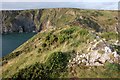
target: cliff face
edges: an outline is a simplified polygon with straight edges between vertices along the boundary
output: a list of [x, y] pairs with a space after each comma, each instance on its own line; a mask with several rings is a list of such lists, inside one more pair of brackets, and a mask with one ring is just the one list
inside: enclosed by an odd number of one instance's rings
[[67, 25], [72, 25], [81, 26], [87, 28], [92, 29], [96, 31], [115, 31], [115, 24], [118, 22], [115, 19], [116, 16], [117, 18], [117, 11], [106, 11], [88, 10], [70, 9], [42, 9], [40, 10], [34, 10], [16, 11], [2, 11], [2, 31], [0, 33], [18, 32], [37, 32], [46, 29], [50, 28], [63, 27]]
[[41, 15], [41, 10], [39, 10], [38, 9], [37, 14], [35, 14], [35, 11], [25, 11], [27, 12], [23, 11], [2, 11], [2, 26], [3, 24], [2, 28], [2, 32], [0, 33], [13, 32], [32, 32], [38, 30], [36, 29], [37, 25], [36, 26], [34, 21], [40, 19], [37, 17]]

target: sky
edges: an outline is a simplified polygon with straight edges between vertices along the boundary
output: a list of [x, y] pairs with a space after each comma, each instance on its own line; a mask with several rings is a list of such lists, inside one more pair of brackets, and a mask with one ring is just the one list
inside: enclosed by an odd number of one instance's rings
[[118, 4], [119, 0], [4, 0], [0, 2], [0, 10], [19, 10], [30, 9], [34, 9], [49, 8], [73, 8], [88, 9], [93, 9], [108, 10], [118, 10], [118, 6], [119, 8]]
[[0, 0], [3, 2], [118, 2], [120, 0]]

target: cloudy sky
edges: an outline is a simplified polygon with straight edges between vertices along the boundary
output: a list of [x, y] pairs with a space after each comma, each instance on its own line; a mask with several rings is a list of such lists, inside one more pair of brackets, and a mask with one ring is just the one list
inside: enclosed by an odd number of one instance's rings
[[2, 0], [2, 2], [118, 2], [120, 0]]
[[118, 10], [119, 5], [118, 7], [119, 0], [2, 0], [4, 1], [0, 2], [1, 7], [0, 8], [2, 10], [14, 10], [29, 9], [33, 9], [48, 8], [74, 8], [89, 9], [95, 9], [110, 10]]

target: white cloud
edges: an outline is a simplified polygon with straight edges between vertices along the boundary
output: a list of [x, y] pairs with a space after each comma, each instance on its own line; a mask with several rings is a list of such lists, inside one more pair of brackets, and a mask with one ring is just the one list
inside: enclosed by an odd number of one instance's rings
[[120, 0], [2, 0], [2, 2], [118, 2]]
[[88, 9], [97, 9], [112, 10], [117, 10], [118, 8], [118, 3], [114, 2], [3, 2], [2, 6], [2, 10], [11, 10], [9, 9], [13, 10], [28, 9], [34, 9], [49, 8], [73, 8]]

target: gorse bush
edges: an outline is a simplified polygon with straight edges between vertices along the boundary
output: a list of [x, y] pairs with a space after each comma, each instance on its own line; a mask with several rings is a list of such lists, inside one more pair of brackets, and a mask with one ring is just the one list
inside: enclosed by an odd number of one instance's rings
[[43, 43], [42, 46], [44, 48], [48, 45], [45, 43]]
[[[85, 42], [89, 39], [93, 39], [92, 38], [88, 30], [86, 29], [81, 28], [78, 26], [73, 26], [75, 27], [71, 27], [68, 29], [62, 30], [58, 36], [58, 42], [61, 43], [65, 42], [66, 41], [70, 41], [70, 40], [75, 38], [76, 40], [79, 36], [79, 42], [77, 43]], [[78, 45], [79, 45], [79, 44], [78, 43]]]
[[26, 80], [30, 80], [43, 79], [47, 79], [48, 77], [46, 71], [47, 73], [47, 68], [46, 70], [44, 64], [36, 63], [35, 64], [25, 68], [25, 69], [20, 70], [19, 72], [14, 75], [13, 75], [12, 79], [15, 80], [19, 80], [17, 79], [21, 80], [23, 79]]
[[58, 43], [62, 43], [69, 40], [73, 38], [74, 37], [70, 34], [68, 35], [64, 34], [60, 34], [58, 37]]
[[69, 59], [70, 57], [71, 56], [66, 53], [60, 52], [54, 52], [48, 59], [46, 63], [46, 64], [49, 69], [51, 73], [50, 76], [53, 77], [59, 77], [59, 73], [64, 72], [65, 71], [67, 67], [66, 67]]
[[27, 80], [36, 80], [40, 79], [44, 80], [53, 78], [57, 78], [61, 75], [59, 74], [62, 73], [66, 71], [67, 67], [68, 60], [70, 57], [71, 56], [66, 53], [60, 52], [55, 52], [51, 54], [48, 59], [44, 64], [38, 63], [36, 63], [21, 70], [15, 74], [13, 75], [12, 79], [19, 80], [17, 79], [22, 80], [22, 79]]
[[69, 29], [63, 30], [59, 33], [63, 34], [71, 34], [77, 30], [77, 27], [70, 27]]
[[46, 36], [45, 41], [45, 43], [46, 41], [48, 45], [52, 45], [53, 43], [58, 41], [58, 40], [57, 36], [51, 33], [50, 33]]
[[73, 38], [74, 35], [72, 35], [76, 30], [77, 32], [77, 28], [79, 27], [71, 27], [68, 29], [62, 30], [58, 36], [58, 42], [61, 43], [62, 43], [72, 38]]
[[114, 50], [116, 50], [119, 55], [120, 53], [120, 46], [118, 45], [113, 45]]
[[59, 35], [58, 37], [58, 41], [59, 43], [63, 43], [65, 40], [65, 36], [63, 35]]

